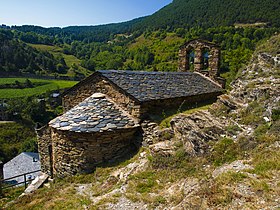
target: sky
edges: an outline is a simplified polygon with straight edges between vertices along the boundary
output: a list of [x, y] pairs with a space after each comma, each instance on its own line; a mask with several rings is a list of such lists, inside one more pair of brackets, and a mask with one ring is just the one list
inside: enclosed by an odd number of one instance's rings
[[173, 1], [171, 0], [0, 0], [0, 24], [13, 25], [37, 25], [45, 27], [54, 27], [56, 26], [61, 27], [79, 25], [98, 25], [102, 24], [123, 22], [136, 18], [152, 14]]

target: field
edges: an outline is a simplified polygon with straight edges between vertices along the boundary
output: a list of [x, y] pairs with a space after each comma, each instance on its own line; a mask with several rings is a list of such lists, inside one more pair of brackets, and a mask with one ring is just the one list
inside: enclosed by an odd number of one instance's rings
[[[24, 97], [28, 96], [39, 95], [44, 93], [48, 91], [52, 91], [60, 89], [69, 88], [76, 84], [78, 82], [74, 81], [56, 80], [35, 79], [29, 79], [35, 86], [34, 88], [14, 89], [0, 89], [0, 98], [2, 99], [6, 99], [20, 97]], [[0, 78], [0, 85], [5, 84], [12, 84], [16, 81], [23, 83], [25, 82], [27, 78]], [[36, 85], [36, 84], [41, 84], [37, 86]]]
[[[81, 66], [81, 60], [80, 60], [76, 57], [72, 55], [68, 55], [63, 53], [63, 49], [57, 46], [53, 46], [40, 44], [29, 44], [29, 45], [38, 50], [42, 51], [46, 51], [52, 54], [53, 54], [53, 56], [57, 57], [61, 55], [64, 59], [66, 64], [70, 69], [72, 65], [74, 65], [78, 66], [78, 68], [79, 72], [80, 72], [86, 76], [87, 76], [91, 73], [90, 71], [86, 69]], [[72, 72], [70, 70], [67, 74], [68, 76], [72, 76]]]

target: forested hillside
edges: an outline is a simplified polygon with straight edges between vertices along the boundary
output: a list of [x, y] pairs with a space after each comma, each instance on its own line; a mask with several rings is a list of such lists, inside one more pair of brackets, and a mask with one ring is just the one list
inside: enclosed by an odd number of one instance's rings
[[[105, 69], [177, 71], [178, 49], [183, 43], [192, 39], [201, 38], [221, 45], [222, 51], [222, 60], [221, 67], [226, 77], [233, 78], [238, 69], [247, 62], [257, 43], [270, 37], [279, 31], [280, 21], [280, 2], [269, 0], [262, 1], [220, 0], [203, 0], [199, 1], [191, 0], [176, 0], [151, 16], [136, 19], [128, 22], [96, 26], [72, 26], [64, 28], [45, 28], [37, 26], [13, 26], [7, 31], [1, 31], [6, 42], [2, 45], [1, 58], [2, 71], [14, 72], [21, 71], [39, 74], [44, 73], [68, 74], [72, 76], [79, 75], [80, 71]], [[67, 65], [66, 55], [75, 56], [79, 60], [73, 65]], [[257, 22], [262, 22], [261, 28], [253, 24]], [[59, 55], [51, 49], [60, 49]], [[237, 22], [240, 27], [233, 27]], [[23, 43], [29, 43], [28, 47]]]
[[61, 41], [69, 43], [74, 40], [88, 42], [103, 42], [108, 41], [113, 38], [114, 35], [127, 33], [130, 34], [140, 34], [148, 30], [153, 30], [162, 29], [172, 31], [177, 28], [191, 28], [197, 26], [205, 28], [220, 26], [232, 26], [236, 23], [249, 23], [264, 22], [269, 26], [276, 27], [280, 27], [280, 2], [273, 0], [199, 0], [174, 0], [173, 2], [152, 15], [121, 23], [93, 26], [72, 26], [64, 28], [52, 27], [54, 28], [46, 28], [34, 26], [11, 27], [14, 29], [24, 32], [33, 32], [54, 37]]
[[221, 26], [229, 26], [235, 23], [247, 23], [264, 22], [271, 26], [280, 27], [280, 21], [279, 17], [280, 13], [280, 1], [270, 0], [199, 0], [201, 1], [193, 0], [174, 0], [171, 4], [165, 7], [154, 14], [148, 17], [140, 23], [138, 24], [140, 28], [146, 26], [152, 28], [162, 28], [171, 27], [171, 28], [201, 26], [206, 27]]
[[[65, 76], [72, 77], [77, 79], [82, 78], [90, 74], [90, 71], [85, 69], [81, 67], [81, 60], [77, 59], [75, 56], [64, 53], [62, 48], [60, 48], [58, 43], [57, 43], [50, 37], [46, 35], [40, 35], [33, 32], [29, 33], [20, 32], [12, 30], [8, 30], [0, 29], [0, 75], [2, 76], [17, 75], [15, 76], [24, 75], [24, 73], [39, 75], [49, 76], [49, 75], [57, 77], [60, 76], [64, 77]], [[41, 45], [31, 43], [43, 43]]]
[[14, 34], [10, 31], [4, 30], [0, 30], [0, 73], [5, 73], [9, 74], [16, 73], [25, 73], [42, 74], [44, 73], [49, 74], [53, 72], [62, 73], [66, 68], [65, 62], [61, 59], [57, 59], [52, 55], [50, 53], [46, 52], [39, 51], [29, 46], [25, 43], [14, 38]]

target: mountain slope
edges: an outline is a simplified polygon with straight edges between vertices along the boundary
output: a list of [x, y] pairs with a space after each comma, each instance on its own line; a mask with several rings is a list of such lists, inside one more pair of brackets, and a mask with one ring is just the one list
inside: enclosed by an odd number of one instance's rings
[[276, 27], [280, 27], [280, 2], [273, 0], [199, 0], [174, 0], [173, 2], [152, 15], [135, 19], [127, 22], [93, 26], [71, 26], [63, 28], [46, 28], [35, 26], [14, 26], [11, 28], [24, 32], [33, 32], [54, 37], [56, 34], [59, 37], [68, 37], [72, 40], [76, 40], [88, 42], [107, 42], [113, 35], [137, 32], [141, 33], [149, 29], [155, 30], [156, 29], [193, 27], [198, 26], [209, 27], [233, 25], [235, 23], [251, 23], [262, 22], [266, 23], [270, 26]]
[[140, 23], [141, 27], [147, 26], [153, 28], [165, 28], [168, 26], [173, 28], [187, 26], [191, 27], [196, 25], [208, 27], [226, 25], [232, 25], [235, 23], [246, 23], [265, 22], [270, 24], [273, 26], [280, 26], [280, 2], [273, 0], [199, 0], [201, 1], [193, 0], [175, 0], [169, 5], [168, 5], [154, 14], [146, 18]]
[[[203, 110], [187, 115], [180, 114], [174, 118], [170, 128], [153, 132], [151, 142], [146, 142], [147, 146], [142, 148], [140, 152], [129, 160], [113, 166], [103, 167], [98, 167], [94, 174], [80, 175], [62, 180], [58, 180], [47, 188], [39, 189], [37, 193], [21, 197], [4, 209], [65, 209], [221, 209], [279, 209], [280, 177], [280, 144], [279, 140], [280, 130], [280, 105], [279, 90], [280, 56], [279, 52], [280, 42], [280, 34], [259, 47], [249, 65], [240, 72], [240, 77], [232, 84], [234, 89], [224, 96], [207, 111]], [[150, 122], [147, 128], [156, 124]]]
[[12, 32], [5, 30], [0, 30], [0, 74], [25, 73], [35, 73], [39, 74], [45, 72], [51, 73], [54, 72], [58, 72], [56, 66], [61, 63], [56, 59], [49, 53], [45, 52], [41, 52], [14, 38]]

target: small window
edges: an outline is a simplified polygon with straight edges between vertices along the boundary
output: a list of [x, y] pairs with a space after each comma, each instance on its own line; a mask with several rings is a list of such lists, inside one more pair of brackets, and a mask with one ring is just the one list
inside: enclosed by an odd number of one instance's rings
[[188, 69], [190, 70], [194, 70], [194, 65], [195, 55], [195, 51], [192, 49], [191, 49], [188, 54]]
[[203, 49], [202, 54], [202, 69], [204, 70], [208, 70], [209, 66], [209, 59], [210, 55], [209, 54], [209, 50], [207, 49]]

